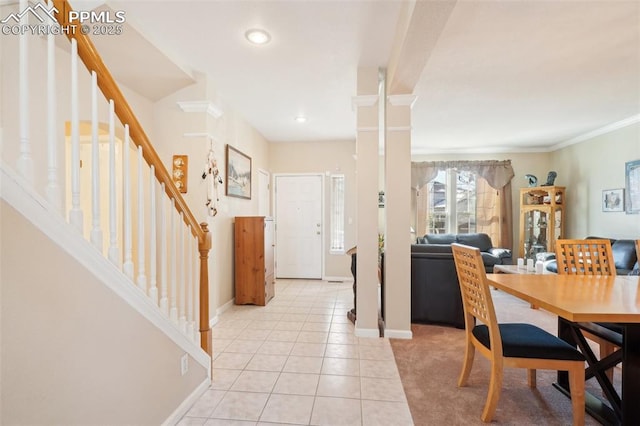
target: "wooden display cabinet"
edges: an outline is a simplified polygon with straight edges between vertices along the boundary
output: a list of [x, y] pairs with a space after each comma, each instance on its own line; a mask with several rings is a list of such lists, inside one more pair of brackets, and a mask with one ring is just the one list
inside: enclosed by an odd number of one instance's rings
[[555, 240], [564, 238], [565, 220], [565, 187], [557, 186], [526, 187], [520, 190], [520, 226], [519, 257], [535, 260], [535, 254], [543, 252], [555, 252]]
[[275, 296], [274, 281], [274, 227], [272, 218], [259, 216], [261, 217], [236, 217], [234, 226], [235, 268], [235, 304], [253, 304], [263, 306]]

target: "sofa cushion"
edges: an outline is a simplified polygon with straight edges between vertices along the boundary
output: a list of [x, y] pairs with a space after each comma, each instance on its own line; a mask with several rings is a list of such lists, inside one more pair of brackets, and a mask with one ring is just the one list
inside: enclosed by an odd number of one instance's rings
[[510, 249], [500, 248], [490, 248], [487, 252], [500, 259], [509, 258], [513, 257], [512, 256], [512, 252]]
[[451, 244], [456, 242], [456, 234], [426, 234], [425, 236], [428, 244]]
[[635, 250], [635, 240], [625, 240], [621, 239], [612, 244], [612, 250], [616, 269], [632, 270], [636, 262], [637, 258]]
[[452, 250], [451, 245], [445, 244], [415, 244], [411, 246], [411, 253], [447, 253], [452, 254]]
[[487, 252], [480, 252], [485, 267], [493, 266], [497, 264], [501, 264], [502, 260], [498, 257], [491, 254]]
[[482, 252], [486, 252], [492, 248], [492, 242], [490, 238], [487, 234], [481, 233], [472, 233], [468, 234], [457, 234], [457, 243], [479, 248], [478, 249]]

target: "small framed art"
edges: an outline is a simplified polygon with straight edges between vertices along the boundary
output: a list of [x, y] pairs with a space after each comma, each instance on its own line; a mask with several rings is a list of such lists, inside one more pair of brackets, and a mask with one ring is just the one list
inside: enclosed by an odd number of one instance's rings
[[602, 191], [602, 212], [623, 212], [625, 204], [624, 203], [624, 188], [618, 189], [608, 189]]
[[251, 199], [251, 175], [252, 171], [251, 158], [238, 150], [227, 144], [226, 149], [226, 195], [240, 198]]

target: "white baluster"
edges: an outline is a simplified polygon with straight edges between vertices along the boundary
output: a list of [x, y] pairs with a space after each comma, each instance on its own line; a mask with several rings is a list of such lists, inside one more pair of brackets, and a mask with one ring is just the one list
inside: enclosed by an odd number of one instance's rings
[[100, 153], [98, 129], [98, 100], [97, 73], [92, 70], [91, 91], [91, 114], [92, 136], [92, 163], [91, 167], [92, 189], [92, 227], [90, 237], [92, 243], [102, 254], [103, 250], [103, 238], [100, 220], [100, 166], [99, 153]]
[[110, 242], [108, 256], [111, 262], [120, 268], [120, 252], [118, 247], [117, 212], [116, 183], [116, 153], [115, 130], [115, 122], [114, 101], [110, 99], [109, 106], [109, 220]]
[[171, 291], [170, 300], [171, 308], [169, 318], [176, 324], [178, 324], [177, 297], [177, 267], [178, 263], [176, 259], [176, 216], [175, 199], [172, 199], [170, 238], [171, 238], [170, 245], [170, 262], [172, 274], [171, 279]]
[[165, 184], [161, 183], [161, 193], [163, 194], [162, 201], [160, 205], [161, 209], [161, 225], [160, 229], [161, 233], [160, 264], [160, 282], [161, 286], [160, 293], [160, 306], [161, 312], [168, 316], [169, 316], [168, 302], [167, 275], [167, 241], [166, 206], [166, 202], [164, 198], [165, 190]]
[[194, 290], [193, 304], [194, 308], [194, 333], [193, 338], [196, 343], [200, 344], [200, 336], [199, 329], [200, 325], [199, 318], [200, 307], [199, 303], [200, 295], [200, 277], [199, 273], [200, 269], [199, 241], [197, 237], [194, 237], [194, 241], [193, 245], [195, 253], [194, 261], [192, 266], [194, 273], [194, 277], [195, 277], [193, 286]]
[[142, 146], [138, 146], [138, 268], [137, 285], [142, 291], [146, 293], [146, 284], [147, 286], [145, 271], [145, 239], [144, 216], [144, 203], [143, 160], [143, 151]]
[[180, 267], [179, 284], [180, 294], [179, 298], [180, 303], [179, 308], [179, 325], [182, 332], [186, 334], [186, 288], [187, 284], [186, 280], [185, 249], [185, 224], [183, 211], [180, 214], [180, 226], [179, 230], [180, 238], [180, 244], [179, 248], [180, 252], [179, 263]]
[[189, 338], [194, 339], [193, 306], [193, 289], [194, 283], [193, 278], [194, 248], [191, 236], [191, 227], [189, 224], [187, 231], [188, 258], [187, 262], [188, 278], [186, 283], [187, 287], [187, 294], [186, 298], [187, 304], [187, 326], [186, 333]]
[[127, 277], [133, 280], [134, 268], [132, 257], [132, 235], [131, 202], [130, 187], [131, 183], [130, 170], [130, 143], [129, 128], [128, 124], [125, 124], [125, 138], [123, 150], [124, 156], [124, 163], [123, 167], [124, 173], [123, 183], [124, 189], [123, 201], [124, 219], [124, 260], [123, 269]]
[[[25, 179], [31, 184], [34, 180], [34, 175], [33, 160], [31, 156], [31, 148], [29, 138], [29, 96], [28, 41], [30, 35], [28, 31], [23, 31], [19, 36], [19, 117], [20, 135], [19, 133], [20, 145], [19, 147], [20, 153], [17, 163], [18, 170]], [[26, 13], [21, 17], [20, 24], [24, 27], [28, 25], [28, 18], [29, 14]], [[19, 5], [21, 12], [25, 11], [28, 6], [27, 0], [20, 0]]]
[[80, 162], [79, 123], [79, 108], [78, 81], [78, 60], [77, 41], [72, 38], [71, 45], [71, 146], [71, 190], [72, 206], [69, 215], [69, 223], [83, 235], [83, 213], [80, 204]]
[[157, 231], [156, 218], [156, 186], [155, 167], [151, 164], [150, 171], [150, 273], [149, 271], [150, 281], [149, 296], [154, 303], [158, 306], [158, 292], [156, 280], [157, 270], [157, 263], [156, 259], [157, 253], [156, 241], [157, 239], [156, 235]]
[[[55, 35], [50, 31], [47, 37], [47, 111], [47, 127], [48, 163], [47, 184], [45, 191], [47, 198], [53, 207], [60, 213], [62, 213], [61, 195], [60, 188], [58, 184], [57, 147], [56, 97], [55, 72]], [[48, 5], [50, 9], [53, 7], [53, 2], [49, 0]]]

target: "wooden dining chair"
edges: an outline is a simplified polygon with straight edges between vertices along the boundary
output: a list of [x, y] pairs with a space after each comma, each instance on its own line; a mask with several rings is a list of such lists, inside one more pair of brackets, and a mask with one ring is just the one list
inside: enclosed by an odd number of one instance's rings
[[615, 263], [612, 252], [611, 243], [608, 239], [586, 239], [582, 240], [568, 239], [558, 239], [556, 242], [556, 257], [558, 274], [593, 275], [616, 275]]
[[[586, 239], [582, 240], [570, 239], [560, 239], [556, 241], [556, 258], [558, 267], [557, 270], [560, 275], [566, 274], [614, 276], [616, 275], [615, 263], [610, 240], [606, 239]], [[583, 333], [584, 337], [598, 344], [599, 348], [600, 360], [615, 352], [619, 347], [610, 341], [583, 329]], [[606, 374], [611, 382], [613, 379], [613, 368], [606, 370]], [[612, 324], [598, 324], [610, 329]]]
[[480, 251], [476, 248], [453, 243], [452, 248], [463, 301], [465, 320], [465, 352], [462, 370], [458, 380], [458, 386], [465, 386], [471, 370], [476, 350], [491, 362], [491, 375], [487, 399], [481, 417], [482, 422], [490, 422], [496, 410], [502, 387], [504, 367], [526, 368], [528, 372], [528, 383], [531, 388], [536, 388], [536, 369], [544, 369], [568, 371], [570, 386], [574, 425], [583, 425], [585, 420], [585, 359], [582, 353], [565, 341], [534, 325], [519, 323], [498, 323]]

